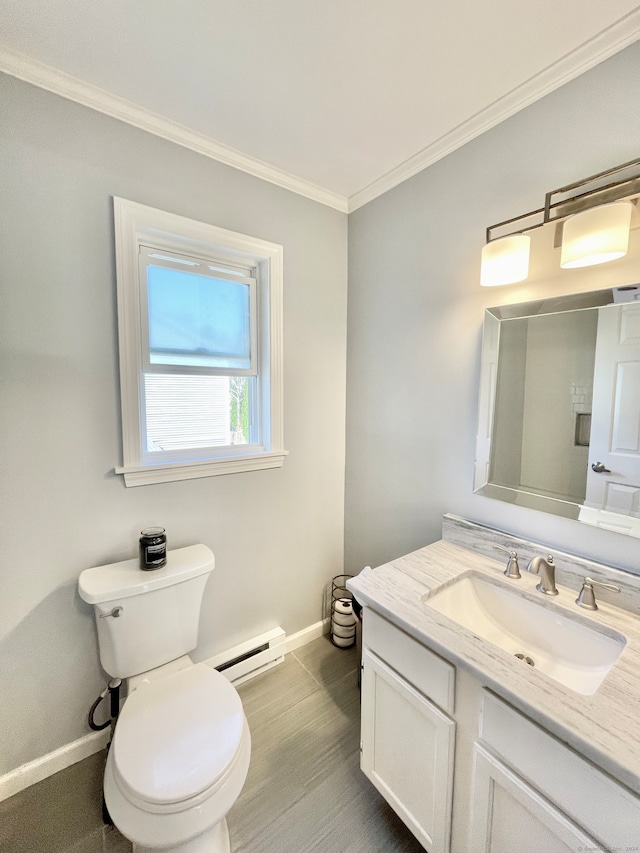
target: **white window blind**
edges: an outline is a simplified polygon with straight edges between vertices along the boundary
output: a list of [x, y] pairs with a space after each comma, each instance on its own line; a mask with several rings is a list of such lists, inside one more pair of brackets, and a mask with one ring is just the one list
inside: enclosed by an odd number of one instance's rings
[[256, 273], [253, 267], [235, 267], [192, 257], [169, 255], [151, 247], [140, 246], [140, 272], [142, 316], [149, 318], [144, 331], [145, 371], [177, 372], [184, 368], [197, 372], [228, 372], [257, 375], [256, 296]]

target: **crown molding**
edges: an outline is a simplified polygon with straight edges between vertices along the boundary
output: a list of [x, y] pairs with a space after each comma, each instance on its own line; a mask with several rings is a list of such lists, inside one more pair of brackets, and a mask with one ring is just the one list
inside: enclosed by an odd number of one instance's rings
[[162, 138], [195, 152], [342, 212], [350, 213], [387, 192], [541, 98], [600, 63], [640, 38], [640, 7], [506, 94], [392, 170], [348, 198], [316, 185], [216, 141], [205, 135], [158, 115], [122, 98], [22, 54], [0, 47], [0, 71]]
[[348, 213], [352, 212], [395, 187], [541, 98], [628, 46], [640, 38], [640, 7], [529, 79], [494, 102], [379, 179], [349, 197], [348, 202]]
[[342, 212], [347, 212], [347, 198], [325, 189], [216, 141], [207, 136], [145, 109], [129, 101], [22, 54], [0, 47], [0, 71], [60, 96], [229, 166]]

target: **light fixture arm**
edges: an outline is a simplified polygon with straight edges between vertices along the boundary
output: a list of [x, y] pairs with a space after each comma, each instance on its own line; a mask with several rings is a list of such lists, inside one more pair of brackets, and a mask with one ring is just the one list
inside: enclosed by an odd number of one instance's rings
[[[544, 221], [547, 222], [562, 218], [589, 208], [620, 200], [640, 193], [640, 158], [604, 171], [545, 194]], [[600, 181], [625, 172], [629, 174], [617, 180], [600, 185]], [[553, 197], [566, 194], [571, 193], [568, 198], [554, 201]], [[584, 188], [584, 193], [576, 191]], [[556, 215], [552, 215], [552, 211], [556, 211]]]
[[[640, 157], [620, 165], [546, 193], [543, 207], [500, 222], [487, 227], [486, 232], [486, 242], [535, 229], [553, 221], [557, 221], [587, 209], [634, 196], [640, 195]], [[518, 228], [513, 228], [501, 234], [494, 234], [497, 230], [516, 223], [524, 223], [530, 219], [534, 220], [531, 224]], [[602, 182], [615, 175], [623, 175], [618, 181]], [[566, 198], [555, 198], [569, 194]]]
[[508, 236], [537, 228], [545, 224], [544, 220], [536, 223], [525, 228], [516, 228], [499, 235], [499, 237], [494, 236], [492, 232], [498, 229], [511, 224], [521, 222], [532, 217], [544, 214], [544, 207], [538, 209], [487, 227], [486, 230], [486, 242], [488, 243], [495, 239]]
[[486, 244], [482, 253], [481, 284], [490, 286], [515, 283], [523, 280], [528, 276], [529, 253], [528, 232], [552, 222], [560, 222], [564, 227], [561, 264], [562, 268], [575, 268], [602, 263], [624, 256], [627, 251], [632, 207], [640, 193], [640, 157], [620, 165], [546, 193], [543, 207], [489, 226], [486, 230]]

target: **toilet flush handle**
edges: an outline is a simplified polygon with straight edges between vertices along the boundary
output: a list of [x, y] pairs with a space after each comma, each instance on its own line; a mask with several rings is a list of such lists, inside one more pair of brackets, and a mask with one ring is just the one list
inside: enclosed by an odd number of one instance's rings
[[100, 618], [112, 617], [116, 618], [120, 617], [122, 613], [124, 608], [121, 606], [116, 606], [108, 613], [100, 614]]

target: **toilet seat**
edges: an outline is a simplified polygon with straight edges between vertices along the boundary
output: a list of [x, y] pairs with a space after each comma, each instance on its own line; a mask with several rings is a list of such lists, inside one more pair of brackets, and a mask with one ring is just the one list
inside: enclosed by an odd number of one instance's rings
[[[201, 797], [182, 803], [170, 808], [133, 803], [130, 797], [125, 795], [116, 781], [113, 769], [113, 751], [109, 748], [104, 778], [104, 791], [106, 806], [113, 821], [122, 834], [136, 845], [142, 851], [161, 849], [165, 851], [194, 843], [194, 850], [221, 853], [229, 853], [225, 818], [241, 793], [249, 768], [251, 748], [250, 732], [245, 717], [243, 734], [237, 758], [229, 774], [215, 786], [215, 790], [203, 801]], [[211, 840], [217, 832], [227, 836], [226, 843]], [[202, 847], [194, 840], [202, 835]]]
[[131, 804], [144, 811], [155, 813], [172, 813], [192, 808], [210, 797], [234, 774], [241, 748], [246, 723], [240, 697], [226, 678], [206, 664], [196, 664], [136, 689], [126, 701], [117, 723], [110, 754], [114, 780], [121, 793]]

